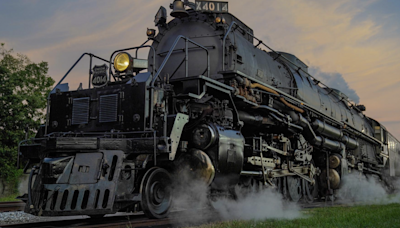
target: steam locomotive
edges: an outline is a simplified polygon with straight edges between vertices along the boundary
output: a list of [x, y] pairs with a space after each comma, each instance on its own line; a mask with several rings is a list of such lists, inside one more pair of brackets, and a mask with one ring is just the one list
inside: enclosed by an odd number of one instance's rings
[[[159, 30], [147, 29], [148, 40], [140, 46], [115, 51], [108, 60], [89, 53], [82, 54], [90, 57], [89, 89], [69, 90], [67, 85], [62, 83], [75, 64], [48, 96], [46, 125], [41, 126], [35, 138], [21, 142], [19, 148], [23, 157], [30, 160], [24, 170], [30, 170], [26, 212], [40, 216], [80, 215], [99, 216], [123, 211], [142, 210], [148, 217], [161, 218], [168, 216], [173, 199], [173, 182], [183, 174], [207, 184], [211, 192], [231, 192], [236, 187], [273, 186], [292, 201], [304, 200], [310, 202], [319, 197], [330, 197], [340, 188], [342, 180], [350, 171], [379, 176], [383, 183], [399, 175], [399, 142], [377, 121], [364, 115], [365, 106], [353, 104], [341, 91], [326, 86], [308, 73], [308, 66], [292, 54], [274, 51], [254, 35], [253, 30], [229, 12], [227, 2], [175, 0], [170, 6], [173, 19], [169, 21], [166, 8], [160, 6], [154, 21]], [[138, 50], [149, 50], [147, 59], [139, 59]], [[100, 59], [106, 64], [92, 66], [92, 58]]]

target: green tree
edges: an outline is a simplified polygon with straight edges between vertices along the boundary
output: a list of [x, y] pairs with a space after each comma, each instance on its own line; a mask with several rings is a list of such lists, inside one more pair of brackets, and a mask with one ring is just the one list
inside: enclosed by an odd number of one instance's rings
[[51, 77], [47, 76], [48, 68], [47, 62], [34, 63], [30, 61], [26, 55], [20, 54], [13, 55], [13, 49], [7, 50], [2, 42], [0, 49], [0, 178], [8, 182], [12, 180], [16, 171], [15, 168], [17, 153], [18, 143], [25, 138], [26, 131], [29, 137], [33, 136], [40, 124], [44, 122], [45, 116], [46, 99], [49, 92], [54, 81]]

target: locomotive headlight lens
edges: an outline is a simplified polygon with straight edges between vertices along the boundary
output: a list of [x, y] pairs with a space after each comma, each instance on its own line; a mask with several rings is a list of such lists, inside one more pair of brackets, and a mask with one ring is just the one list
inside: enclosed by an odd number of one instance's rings
[[126, 70], [131, 64], [132, 60], [132, 58], [128, 53], [122, 52], [123, 53], [119, 53], [114, 59], [114, 67], [116, 71], [122, 72]]
[[215, 18], [215, 23], [220, 24], [222, 23], [223, 24], [227, 23], [226, 22], [225, 18], [223, 17], [218, 16], [218, 17]]
[[147, 33], [146, 31], [147, 36], [148, 36], [151, 37], [149, 36], [154, 37], [155, 35], [155, 30], [153, 29], [147, 29]]

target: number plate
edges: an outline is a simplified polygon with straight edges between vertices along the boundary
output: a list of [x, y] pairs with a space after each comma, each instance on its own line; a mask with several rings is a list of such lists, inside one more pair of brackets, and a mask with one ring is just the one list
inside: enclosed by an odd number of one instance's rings
[[108, 67], [106, 64], [102, 64], [104, 65], [98, 66], [97, 65], [93, 67], [92, 84], [94, 87], [98, 87], [105, 86], [108, 82], [108, 76], [107, 71]]
[[228, 11], [228, 2], [207, 1], [198, 1], [196, 0], [195, 3], [196, 7], [196, 11], [206, 12], [223, 13], [229, 12]]

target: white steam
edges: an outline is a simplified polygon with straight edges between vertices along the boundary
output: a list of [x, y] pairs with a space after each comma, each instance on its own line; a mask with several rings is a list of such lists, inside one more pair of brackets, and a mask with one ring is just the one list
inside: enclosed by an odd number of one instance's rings
[[[260, 190], [250, 190], [236, 189], [236, 199], [223, 194], [219, 197], [214, 197], [210, 201], [208, 185], [201, 181], [194, 181], [192, 177], [181, 175], [173, 179], [178, 181], [174, 185], [173, 191], [174, 199], [173, 210], [178, 210], [180, 213], [174, 213], [170, 216], [172, 220], [176, 221], [178, 226], [184, 226], [201, 224], [223, 220], [254, 220], [277, 219], [293, 219], [301, 217], [301, 207], [295, 203], [283, 199], [282, 194], [278, 192], [273, 188], [268, 188]], [[341, 188], [334, 193], [337, 198], [336, 203], [355, 204], [379, 204], [400, 203], [400, 191], [389, 194], [385, 185], [378, 177], [361, 175], [357, 171], [345, 176], [342, 180]], [[400, 179], [397, 183], [393, 183], [394, 187], [400, 190]]]
[[206, 211], [209, 209], [208, 192], [208, 188], [204, 182], [198, 181], [193, 181], [188, 178], [182, 178], [184, 179], [179, 179], [178, 184], [174, 186], [173, 191], [173, 209], [180, 212], [169, 217], [180, 223], [178, 225], [186, 225], [190, 224], [203, 223], [214, 218]]
[[[388, 188], [384, 187], [385, 183], [376, 176], [368, 176], [362, 175], [358, 172], [354, 172], [345, 176], [342, 180], [343, 181], [341, 187], [337, 192], [336, 195], [339, 199], [339, 202], [349, 203], [364, 204], [379, 204], [400, 203], [400, 196], [399, 192], [392, 193], [388, 193]], [[400, 185], [400, 182], [395, 182], [391, 184], [393, 184], [395, 189], [399, 189]]]
[[300, 207], [294, 203], [285, 201], [280, 193], [273, 189], [269, 188], [258, 191], [247, 191], [246, 195], [241, 189], [236, 189], [236, 199], [225, 195], [214, 197], [212, 201], [209, 196], [209, 188], [202, 181], [194, 181], [189, 178], [185, 178], [179, 177], [179, 187], [174, 187], [174, 201], [173, 210], [179, 210], [180, 212], [171, 218], [180, 223], [177, 225], [192, 225], [198, 223], [212, 222], [220, 220], [252, 220], [277, 219], [293, 219], [301, 216]]
[[284, 201], [281, 194], [271, 188], [267, 188], [258, 192], [253, 192], [246, 194], [238, 193], [238, 200], [226, 199], [219, 199], [212, 203], [213, 206], [223, 219], [228, 220], [250, 220], [279, 219], [293, 219], [298, 217], [301, 215], [299, 206], [294, 203], [288, 201]]

